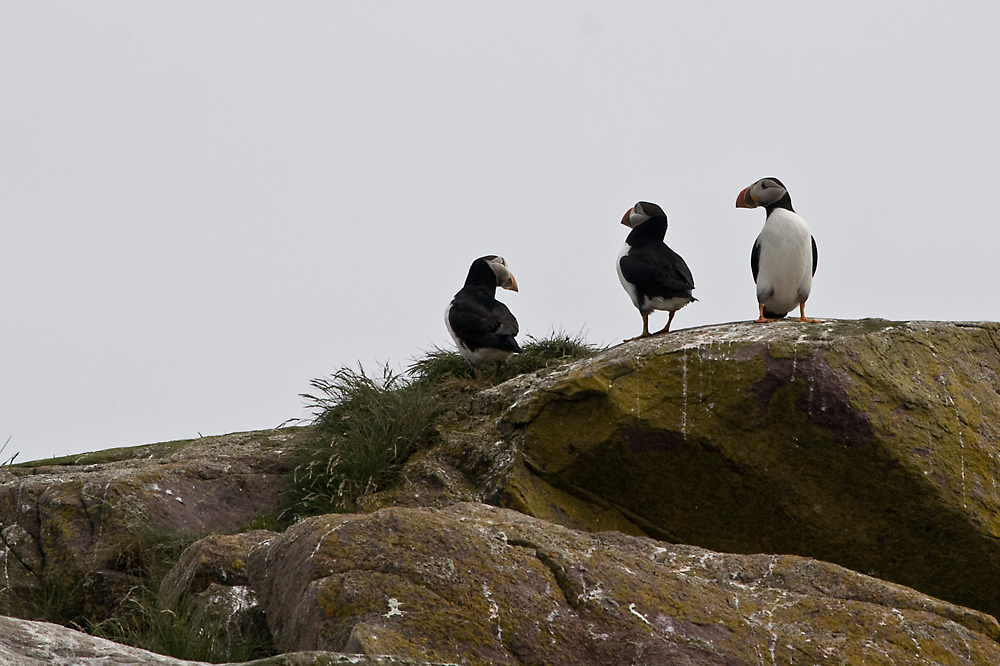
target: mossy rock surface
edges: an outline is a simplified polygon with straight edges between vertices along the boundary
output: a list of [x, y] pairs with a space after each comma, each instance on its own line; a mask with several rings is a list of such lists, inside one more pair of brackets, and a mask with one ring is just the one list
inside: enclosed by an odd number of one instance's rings
[[[438, 444], [411, 457], [397, 486], [358, 500], [369, 515], [308, 518], [281, 535], [257, 533], [205, 541], [176, 571], [165, 605], [226, 597], [218, 588], [252, 591], [281, 650], [322, 650], [278, 657], [266, 663], [343, 663], [337, 649], [368, 654], [394, 653], [398, 659], [491, 663], [618, 663], [631, 660], [665, 663], [996, 664], [997, 623], [986, 613], [1000, 613], [1000, 457], [1000, 324], [864, 320], [762, 325], [739, 323], [691, 329], [617, 346], [583, 361], [522, 376], [480, 392], [436, 423]], [[83, 612], [98, 618], [113, 613], [128, 589], [145, 574], [141, 548], [128, 542], [137, 525], [186, 534], [235, 531], [274, 511], [291, 449], [303, 432], [290, 428], [115, 450], [0, 468], [0, 605], [26, 589], [82, 592]]]
[[259, 515], [276, 511], [281, 478], [288, 468], [283, 454], [301, 434], [300, 428], [235, 434], [100, 452], [0, 467], [0, 585], [0, 612], [19, 612], [26, 598], [61, 597], [66, 603], [65, 611], [46, 618], [67, 622], [100, 621], [113, 615], [129, 593], [156, 566], [154, 549], [171, 535], [200, 536], [210, 532], [235, 532]]
[[[182, 660], [123, 645], [55, 624], [0, 616], [0, 662], [5, 666], [71, 666], [112, 664], [116, 666], [204, 666], [204, 662]], [[431, 664], [424, 661], [383, 656], [369, 657], [361, 655], [324, 652], [303, 652], [286, 654], [250, 662], [241, 662], [246, 666], [449, 666]]]
[[[572, 530], [509, 510], [467, 502], [440, 509], [389, 508], [367, 514], [322, 516], [303, 520], [285, 532], [247, 543], [247, 583], [255, 592], [280, 650], [324, 650], [468, 664], [606, 664], [651, 663], [701, 665], [775, 664], [1000, 664], [1000, 628], [993, 617], [831, 564], [795, 556], [725, 554], [612, 532], [596, 534]], [[229, 545], [207, 540], [201, 549], [229, 553]]]
[[690, 329], [623, 345], [541, 377], [523, 378], [491, 391], [509, 402], [495, 429], [505, 435], [507, 464], [491, 482], [501, 490], [488, 500], [574, 527], [592, 529], [597, 518], [615, 512], [632, 527], [613, 528], [727, 552], [796, 554], [832, 562], [994, 614], [1000, 612], [1000, 336], [1000, 324], [862, 320], [803, 324], [788, 321], [767, 325], [740, 323]]

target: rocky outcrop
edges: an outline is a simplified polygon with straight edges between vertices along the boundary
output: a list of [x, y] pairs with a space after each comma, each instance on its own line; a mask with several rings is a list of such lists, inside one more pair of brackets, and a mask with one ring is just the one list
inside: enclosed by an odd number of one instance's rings
[[99, 452], [0, 468], [0, 600], [47, 584], [60, 591], [75, 590], [81, 592], [88, 616], [99, 621], [113, 612], [146, 566], [141, 554], [128, 551], [136, 532], [152, 531], [200, 536], [214, 531], [231, 532], [243, 528], [259, 514], [274, 510], [287, 457], [282, 454], [294, 445], [297, 429], [236, 434]]
[[[745, 664], [998, 663], [996, 614], [1000, 605], [1000, 324], [866, 321], [816, 323], [730, 324], [681, 331], [622, 345], [570, 365], [523, 376], [476, 394], [437, 422], [438, 444], [411, 457], [397, 486], [358, 500], [368, 515], [331, 515], [304, 520], [282, 534], [258, 530], [206, 538], [188, 549], [161, 587], [160, 602], [223, 641], [263, 628], [282, 650], [329, 650], [475, 663], [629, 663]], [[0, 469], [0, 594], [31, 588], [43, 580], [86, 581], [89, 617], [109, 613], [136, 576], [122, 540], [138, 524], [177, 533], [237, 532], [273, 509], [299, 430], [281, 430], [142, 447]]]
[[[795, 556], [724, 554], [611, 532], [595, 535], [567, 529], [511, 511], [479, 504], [462, 504], [443, 509], [385, 509], [366, 515], [331, 515], [303, 520], [282, 534], [259, 532], [243, 542], [247, 586], [254, 590], [280, 649], [287, 650], [329, 650], [478, 664], [585, 664], [670, 663], [696, 665], [781, 664], [1000, 664], [1000, 627], [992, 617], [833, 565]], [[203, 542], [193, 547], [165, 587], [212, 578], [220, 561], [232, 559], [235, 542]], [[165, 598], [181, 599], [183, 589], [164, 589]]]
[[258, 544], [274, 536], [273, 532], [255, 530], [246, 533], [231, 535], [212, 535], [197, 542], [183, 552], [178, 562], [165, 577], [160, 587], [158, 608], [169, 610], [185, 624], [189, 635], [203, 637], [207, 654], [229, 660], [237, 650], [246, 653], [248, 647], [256, 646], [255, 654], [274, 654], [272, 637], [262, 608], [247, 576], [247, 563], [249, 555]]
[[[835, 563], [994, 614], [1000, 612], [1000, 365], [1000, 325], [992, 323], [897, 322], [864, 320], [819, 323], [729, 324], [692, 329], [622, 345], [553, 372], [523, 376], [480, 394], [465, 414], [441, 425], [443, 446], [414, 458], [406, 486], [369, 498], [364, 506], [416, 505], [473, 499], [508, 507], [570, 527], [596, 531], [611, 529], [728, 552], [797, 554]], [[453, 481], [457, 469], [475, 490]]]
[[[113, 664], [117, 666], [197, 666], [204, 663], [181, 660], [126, 646], [54, 624], [24, 620], [0, 616], [0, 662], [6, 666], [78, 666], [85, 665], [100, 666]], [[422, 661], [389, 657], [372, 657], [324, 652], [292, 653], [248, 663], [244, 666], [435, 666]]]

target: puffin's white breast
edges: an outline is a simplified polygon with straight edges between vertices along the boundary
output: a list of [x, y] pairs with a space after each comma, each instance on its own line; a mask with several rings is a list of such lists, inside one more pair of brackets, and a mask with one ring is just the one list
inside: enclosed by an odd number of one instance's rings
[[627, 281], [623, 274], [621, 267], [621, 259], [629, 253], [631, 247], [626, 241], [623, 246], [616, 259], [615, 263], [617, 272], [620, 282], [630, 297], [636, 308], [640, 308], [639, 295], [636, 285]]
[[785, 313], [792, 310], [807, 298], [811, 290], [812, 272], [812, 251], [810, 231], [805, 221], [796, 213], [782, 208], [776, 208], [767, 218], [757, 241], [760, 246], [757, 282], [757, 298], [770, 312]]
[[454, 302], [450, 302], [445, 311], [445, 323], [448, 331], [458, 348], [459, 352], [467, 361], [471, 360], [472, 353], [455, 332], [450, 322], [450, 311]]

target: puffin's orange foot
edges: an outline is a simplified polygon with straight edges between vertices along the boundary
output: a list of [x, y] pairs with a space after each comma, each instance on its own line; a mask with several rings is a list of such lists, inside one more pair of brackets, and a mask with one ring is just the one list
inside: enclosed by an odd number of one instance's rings
[[812, 319], [806, 318], [804, 311], [805, 305], [805, 300], [799, 304], [800, 314], [798, 321], [804, 323], [822, 323], [821, 320]]
[[645, 338], [647, 337], [651, 337], [651, 334], [647, 333], [643, 333], [635, 337], [623, 340], [625, 343]]
[[759, 318], [754, 323], [770, 323], [778, 320], [774, 318], [769, 318], [765, 317], [764, 312], [764, 307], [762, 303], [758, 303], [759, 313]]

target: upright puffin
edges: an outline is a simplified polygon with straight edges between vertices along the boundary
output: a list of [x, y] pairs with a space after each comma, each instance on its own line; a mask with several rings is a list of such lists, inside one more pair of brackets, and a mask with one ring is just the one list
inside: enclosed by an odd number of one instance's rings
[[445, 313], [445, 323], [461, 354], [470, 364], [475, 372], [476, 381], [481, 380], [481, 364], [488, 362], [496, 364], [488, 381], [492, 381], [500, 367], [512, 353], [522, 352], [515, 339], [519, 329], [517, 321], [506, 306], [495, 299], [496, 287], [518, 291], [517, 283], [507, 267], [505, 260], [501, 256], [489, 255], [476, 259], [471, 265], [465, 284], [448, 306]]
[[765, 178], [740, 191], [736, 201], [736, 208], [754, 208], [764, 205], [767, 215], [764, 226], [751, 251], [751, 267], [755, 282], [759, 311], [757, 322], [770, 322], [784, 317], [798, 305], [800, 313], [799, 322], [816, 322], [805, 317], [804, 308], [811, 291], [812, 278], [816, 270], [818, 254], [816, 244], [804, 219], [793, 210], [789, 192], [777, 178]]
[[670, 313], [666, 326], [654, 335], [668, 332], [675, 312], [696, 299], [691, 294], [695, 286], [691, 272], [683, 259], [663, 242], [668, 225], [667, 217], [659, 205], [640, 201], [626, 212], [620, 223], [632, 229], [616, 261], [619, 280], [643, 318], [643, 333], [629, 341], [650, 336], [648, 318], [653, 310], [664, 310]]

